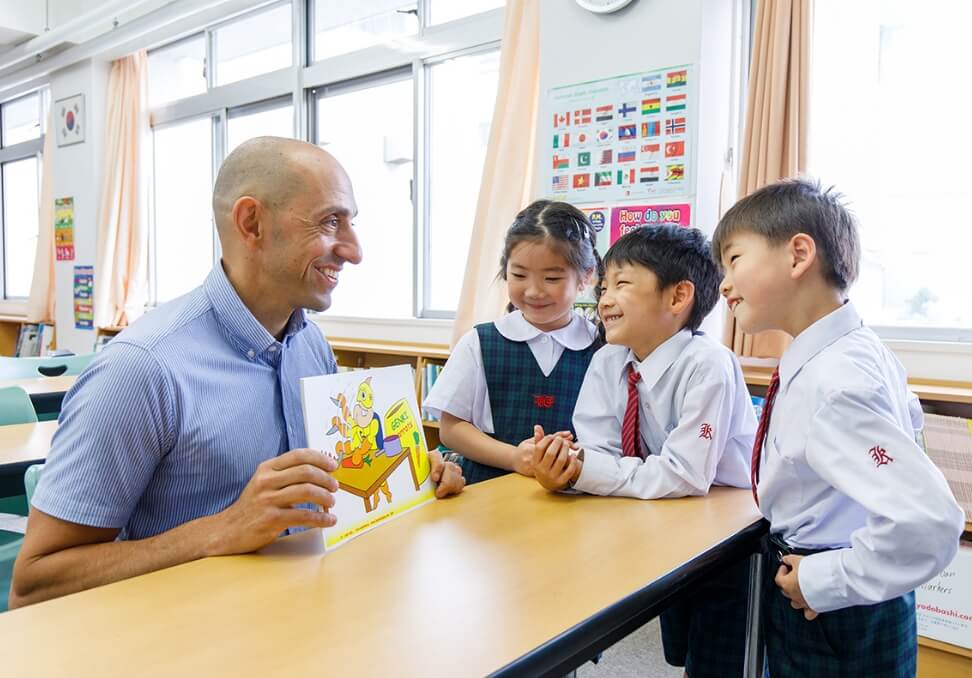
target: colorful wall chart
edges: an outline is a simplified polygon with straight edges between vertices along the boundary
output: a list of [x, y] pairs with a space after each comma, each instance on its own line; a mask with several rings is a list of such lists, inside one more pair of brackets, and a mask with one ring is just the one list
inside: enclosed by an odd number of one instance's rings
[[93, 266], [74, 266], [74, 316], [76, 329], [93, 329]]
[[555, 88], [549, 92], [548, 110], [552, 111], [550, 121], [541, 121], [549, 142], [545, 159], [545, 191], [555, 197], [576, 203], [603, 202], [690, 193], [691, 147], [693, 116], [693, 66], [684, 65], [664, 69]]
[[691, 205], [687, 203], [670, 204], [628, 205], [616, 207], [611, 211], [610, 244], [612, 244], [622, 236], [637, 228], [645, 226], [656, 226], [664, 224], [675, 224], [688, 229], [691, 225]]
[[75, 256], [74, 237], [74, 210], [73, 197], [55, 199], [54, 221], [55, 233], [56, 260], [60, 261], [69, 260], [74, 260]]

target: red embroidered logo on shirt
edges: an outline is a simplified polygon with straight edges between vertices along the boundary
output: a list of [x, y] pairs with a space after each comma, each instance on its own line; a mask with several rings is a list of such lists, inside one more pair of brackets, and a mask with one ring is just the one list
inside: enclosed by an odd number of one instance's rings
[[700, 439], [704, 439], [711, 440], [713, 431], [711, 425], [707, 423], [703, 423], [700, 427], [699, 436]]
[[533, 395], [535, 406], [541, 408], [548, 409], [553, 407], [555, 403], [555, 397], [552, 395]]
[[888, 455], [885, 449], [879, 446], [874, 446], [869, 450], [869, 454], [875, 462], [877, 467], [887, 464], [894, 461], [894, 459]]

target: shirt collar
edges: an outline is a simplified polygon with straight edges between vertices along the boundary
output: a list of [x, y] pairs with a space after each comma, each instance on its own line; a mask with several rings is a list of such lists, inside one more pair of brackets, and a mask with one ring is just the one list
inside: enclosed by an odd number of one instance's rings
[[784, 353], [780, 361], [779, 369], [780, 387], [784, 388], [799, 372], [801, 368], [822, 350], [850, 332], [863, 326], [863, 322], [852, 303], [847, 301], [839, 308], [813, 323], [796, 337]]
[[584, 350], [592, 344], [596, 335], [596, 329], [594, 325], [576, 313], [572, 314], [571, 320], [566, 326], [550, 332], [543, 332], [528, 322], [523, 316], [521, 311], [516, 310], [496, 320], [494, 324], [497, 330], [502, 336], [511, 341], [527, 342], [545, 333], [564, 347], [571, 350]]
[[628, 364], [634, 364], [641, 374], [642, 382], [649, 391], [653, 389], [663, 375], [686, 349], [695, 334], [701, 335], [701, 332], [694, 333], [688, 329], [683, 329], [672, 336], [661, 344], [639, 363], [633, 351], [629, 350], [627, 359], [624, 364], [623, 376], [626, 378]]
[[205, 280], [203, 287], [218, 321], [243, 352], [252, 358], [274, 346], [289, 343], [290, 339], [307, 326], [304, 310], [298, 309], [292, 314], [285, 329], [283, 342], [278, 342], [252, 314], [228, 279], [220, 262], [213, 269]]

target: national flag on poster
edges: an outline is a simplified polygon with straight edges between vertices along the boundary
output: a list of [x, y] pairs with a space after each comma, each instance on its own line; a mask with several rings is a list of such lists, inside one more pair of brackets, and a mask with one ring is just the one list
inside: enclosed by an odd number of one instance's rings
[[661, 112], [661, 98], [650, 98], [642, 100], [642, 107], [641, 111], [643, 115], [657, 114]]
[[613, 120], [613, 105], [606, 105], [604, 106], [599, 106], [595, 109], [596, 111], [596, 122], [607, 122]]
[[636, 170], [633, 168], [630, 169], [620, 170], [617, 171], [617, 185], [630, 185], [636, 183]]
[[660, 92], [662, 85], [662, 76], [659, 74], [652, 74], [654, 75], [642, 76], [641, 83], [641, 89], [642, 93], [649, 93]]
[[608, 171], [600, 171], [595, 174], [595, 186], [598, 187], [604, 186], [608, 186], [612, 185], [612, 173], [609, 169]]
[[634, 104], [630, 103], [622, 103], [617, 110], [618, 115], [623, 119], [627, 119], [629, 115], [631, 115], [637, 112], [637, 108]]
[[554, 122], [553, 124], [555, 130], [561, 127], [565, 127], [569, 126], [571, 121], [570, 112], [560, 113], [561, 114], [555, 113], [554, 116]]
[[602, 165], [609, 165], [613, 163], [613, 149], [604, 149], [600, 157], [599, 164]]
[[646, 166], [639, 169], [639, 181], [642, 183], [649, 183], [658, 182], [659, 178], [659, 166]]
[[559, 192], [568, 191], [570, 184], [569, 175], [555, 175], [552, 179], [552, 190], [555, 192]]
[[665, 144], [665, 157], [668, 158], [683, 156], [685, 152], [685, 141], [675, 141], [673, 142], [669, 142]]
[[591, 165], [591, 151], [585, 151], [578, 153], [577, 158], [577, 167], [586, 167]]
[[573, 175], [573, 189], [586, 189], [590, 187], [590, 174], [584, 173], [586, 174], [577, 174]]
[[671, 182], [676, 182], [684, 180], [684, 164], [671, 164], [667, 166], [666, 181]]
[[687, 85], [688, 79], [687, 70], [681, 70], [667, 73], [667, 85], [669, 88], [674, 87], [679, 87]]
[[666, 96], [666, 111], [670, 112], [674, 111], [685, 110], [687, 101], [687, 95], [683, 93], [681, 94]]
[[666, 120], [666, 135], [671, 135], [684, 134], [686, 130], [686, 123], [684, 117], [679, 117]]
[[629, 150], [625, 151], [619, 151], [617, 155], [617, 162], [620, 163], [635, 162], [637, 154], [635, 150]]
[[553, 155], [553, 170], [565, 169], [569, 168], [569, 158], [566, 156]]
[[555, 134], [553, 137], [553, 148], [555, 149], [568, 148], [570, 145], [570, 133], [562, 133], [560, 134]]
[[610, 130], [606, 128], [602, 128], [597, 131], [596, 136], [596, 140], [599, 145], [603, 145], [612, 141], [612, 135]]
[[656, 143], [652, 144], [642, 144], [640, 149], [641, 155], [641, 160], [644, 162], [654, 162], [658, 161], [660, 152], [660, 144]]
[[591, 124], [592, 119], [591, 108], [575, 109], [573, 119], [574, 125], [586, 125]]
[[653, 120], [641, 123], [641, 136], [644, 138], [659, 137], [661, 130], [659, 120]]
[[586, 131], [577, 131], [574, 136], [574, 142], [575, 146], [579, 147], [583, 147], [587, 145], [590, 139], [590, 134]]
[[622, 125], [618, 127], [618, 136], [619, 140], [626, 140], [635, 139], [637, 136], [637, 126], [633, 123], [628, 125]]

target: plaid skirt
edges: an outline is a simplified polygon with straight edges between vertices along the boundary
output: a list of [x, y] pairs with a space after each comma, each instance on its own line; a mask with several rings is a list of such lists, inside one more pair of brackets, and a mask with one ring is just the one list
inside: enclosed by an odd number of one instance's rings
[[728, 676], [742, 676], [745, 653], [745, 636], [747, 616], [750, 564], [747, 558], [701, 586], [684, 599], [665, 610], [660, 616], [662, 641], [666, 662], [674, 666], [685, 667], [685, 673], [691, 678], [724, 678]]
[[917, 639], [914, 596], [913, 592], [879, 604], [850, 607], [820, 614], [813, 622], [805, 620], [802, 610], [794, 610], [773, 581], [780, 562], [776, 553], [768, 553], [766, 557], [762, 615], [768, 674], [774, 678], [808, 677], [889, 678], [914, 678], [916, 673]]

